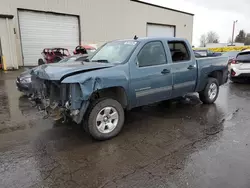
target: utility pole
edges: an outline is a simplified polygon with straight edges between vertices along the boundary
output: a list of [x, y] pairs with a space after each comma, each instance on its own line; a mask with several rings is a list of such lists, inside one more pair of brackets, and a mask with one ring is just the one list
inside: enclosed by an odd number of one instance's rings
[[235, 20], [234, 22], [233, 20], [233, 27], [232, 36], [232, 40], [231, 44], [233, 47], [234, 39], [235, 26], [238, 21], [239, 20]]

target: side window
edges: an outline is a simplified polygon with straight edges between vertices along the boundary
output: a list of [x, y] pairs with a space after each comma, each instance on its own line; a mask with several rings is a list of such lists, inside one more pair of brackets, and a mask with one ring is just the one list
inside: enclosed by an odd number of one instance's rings
[[172, 41], [168, 42], [168, 43], [172, 57], [173, 64], [174, 63], [179, 63], [177, 62], [187, 61], [191, 59], [189, 51], [185, 43], [181, 41]]
[[165, 51], [163, 45], [160, 41], [156, 41], [154, 42], [150, 42], [148, 43], [142, 48], [137, 57], [139, 66], [140, 67], [154, 66], [156, 65], [167, 64]]

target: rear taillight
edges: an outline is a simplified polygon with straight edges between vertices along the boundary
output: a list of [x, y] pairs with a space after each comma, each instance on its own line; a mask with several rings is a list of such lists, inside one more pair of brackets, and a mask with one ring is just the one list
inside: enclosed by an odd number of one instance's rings
[[231, 75], [234, 76], [236, 75], [236, 72], [233, 70], [231, 70]]
[[234, 58], [231, 62], [231, 64], [238, 64], [238, 63]]

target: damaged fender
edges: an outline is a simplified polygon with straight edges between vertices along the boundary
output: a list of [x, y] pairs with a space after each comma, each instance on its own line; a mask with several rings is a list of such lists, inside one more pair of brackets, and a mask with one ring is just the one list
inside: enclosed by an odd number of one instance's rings
[[84, 74], [78, 74], [70, 76], [64, 79], [61, 83], [64, 84], [71, 84], [73, 87], [76, 83], [77, 85], [79, 84], [81, 92], [80, 97], [79, 95], [79, 91], [75, 92], [74, 91], [72, 96], [72, 100], [76, 102], [77, 105], [81, 104], [81, 109], [78, 116], [74, 118], [73, 118], [75, 122], [80, 123], [89, 105], [89, 100], [92, 94], [97, 91], [103, 89], [105, 89], [113, 87], [123, 87], [125, 91], [128, 91], [129, 83], [127, 76], [123, 70], [119, 70], [111, 68], [107, 68], [109, 69], [103, 69], [82, 73]]

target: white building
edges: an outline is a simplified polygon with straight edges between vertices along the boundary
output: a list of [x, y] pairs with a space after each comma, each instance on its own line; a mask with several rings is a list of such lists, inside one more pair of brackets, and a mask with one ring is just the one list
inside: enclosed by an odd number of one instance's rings
[[193, 21], [193, 14], [180, 11], [135, 0], [45, 0], [1, 0], [0, 13], [0, 32], [1, 50], [6, 62], [7, 68], [17, 68], [20, 66], [33, 66], [37, 65], [37, 61], [41, 54], [42, 50], [47, 47], [64, 47], [73, 50], [78, 44], [94, 44], [99, 45], [114, 39], [131, 38], [135, 35], [139, 37], [152, 36], [173, 36], [186, 38], [192, 43]]

